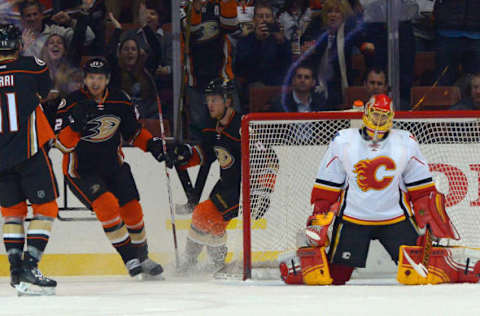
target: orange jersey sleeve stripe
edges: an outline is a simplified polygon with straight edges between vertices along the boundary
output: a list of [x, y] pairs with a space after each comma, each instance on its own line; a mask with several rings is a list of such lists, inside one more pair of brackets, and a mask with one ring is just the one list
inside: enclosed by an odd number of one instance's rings
[[144, 128], [142, 128], [140, 132], [135, 138], [133, 142], [133, 145], [141, 149], [145, 152], [147, 151], [147, 145], [149, 140], [152, 139], [153, 136], [152, 135], [149, 131]]
[[57, 137], [56, 146], [58, 148], [63, 152], [66, 153], [72, 151], [80, 140], [80, 138], [81, 138], [79, 133], [72, 130], [70, 126], [67, 126], [67, 127], [61, 130]]
[[[57, 192], [55, 176], [53, 170], [50, 160], [44, 148], [42, 146], [41, 150], [42, 154], [43, 154], [49, 170], [49, 174], [51, 179], [51, 185], [52, 183], [54, 193], [57, 198], [58, 196], [58, 192]], [[56, 214], [55, 216], [52, 217], [56, 217]], [[58, 208], [57, 209], [58, 211]]]
[[55, 135], [42, 109], [39, 105], [36, 109], [36, 116], [37, 114], [36, 122], [36, 126], [38, 141], [38, 147], [42, 147], [48, 142], [52, 139], [55, 139]]

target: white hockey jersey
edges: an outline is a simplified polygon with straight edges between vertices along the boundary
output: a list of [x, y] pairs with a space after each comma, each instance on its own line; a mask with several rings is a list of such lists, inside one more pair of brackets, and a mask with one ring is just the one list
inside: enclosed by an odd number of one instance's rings
[[360, 133], [359, 129], [353, 128], [342, 130], [335, 136], [321, 162], [312, 193], [312, 204], [315, 200], [322, 199], [327, 200], [332, 203], [340, 198], [340, 216], [347, 221], [362, 225], [384, 225], [397, 223], [412, 215], [409, 197], [422, 195], [425, 191], [435, 190], [435, 186], [427, 163], [421, 153], [417, 141], [408, 131], [392, 129], [385, 140], [375, 143], [365, 140]]

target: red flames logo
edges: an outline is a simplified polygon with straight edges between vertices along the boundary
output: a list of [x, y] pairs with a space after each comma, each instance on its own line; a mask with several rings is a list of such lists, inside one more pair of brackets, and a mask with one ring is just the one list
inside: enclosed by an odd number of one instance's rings
[[377, 190], [381, 190], [387, 187], [393, 180], [393, 176], [385, 176], [379, 180], [377, 179], [376, 174], [378, 169], [383, 166], [387, 170], [395, 170], [396, 167], [394, 162], [389, 158], [384, 156], [380, 156], [371, 160], [366, 159], [360, 161], [354, 165], [354, 171], [357, 175], [357, 183], [361, 190], [365, 192], [371, 189]]

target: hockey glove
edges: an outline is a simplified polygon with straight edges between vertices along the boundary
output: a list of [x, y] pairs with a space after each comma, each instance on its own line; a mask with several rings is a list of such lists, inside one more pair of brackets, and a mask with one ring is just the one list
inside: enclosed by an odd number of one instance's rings
[[183, 166], [187, 164], [190, 160], [193, 154], [192, 152], [192, 148], [190, 145], [186, 144], [176, 144], [171, 155], [169, 152], [169, 156], [171, 156], [171, 159], [174, 164], [179, 166]]
[[154, 158], [159, 162], [161, 162], [165, 160], [165, 156], [163, 148], [163, 143], [161, 139], [157, 137], [152, 137], [147, 143], [147, 151], [151, 153]]
[[307, 221], [307, 226], [305, 230], [306, 241], [307, 245], [313, 247], [317, 247], [328, 246], [329, 242], [328, 233], [328, 229], [330, 225], [333, 221], [335, 217], [335, 213], [331, 211], [330, 212], [310, 216]]

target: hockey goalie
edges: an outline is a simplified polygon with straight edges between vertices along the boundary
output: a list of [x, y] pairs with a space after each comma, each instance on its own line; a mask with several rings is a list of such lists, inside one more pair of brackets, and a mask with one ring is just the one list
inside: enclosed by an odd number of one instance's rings
[[[448, 247], [437, 244], [438, 240], [460, 239], [445, 209], [445, 197], [437, 191], [426, 161], [421, 153], [417, 141], [408, 131], [392, 129], [394, 113], [392, 102], [387, 95], [375, 95], [366, 103], [362, 127], [340, 130], [332, 140], [320, 164], [311, 196], [313, 214], [308, 218], [304, 234], [305, 243], [294, 254], [283, 259], [280, 264], [281, 278], [288, 284], [327, 285], [343, 285], [349, 280], [355, 267], [365, 267], [370, 240], [378, 240], [398, 266], [397, 279], [401, 284], [428, 284], [469, 282], [475, 283], [479, 280], [480, 266], [480, 251], [463, 247]], [[333, 225], [331, 241], [328, 235], [329, 225]]]

